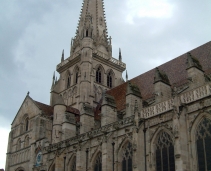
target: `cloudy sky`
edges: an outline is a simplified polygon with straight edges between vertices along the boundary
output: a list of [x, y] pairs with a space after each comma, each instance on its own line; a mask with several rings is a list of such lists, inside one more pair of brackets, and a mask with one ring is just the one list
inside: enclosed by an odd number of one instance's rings
[[[1, 137], [0, 146], [0, 168], [4, 168], [5, 163], [8, 135], [11, 123], [27, 93], [29, 91], [32, 98], [38, 101], [49, 104], [50, 90], [52, 79], [52, 74], [60, 60], [62, 49], [65, 51], [65, 57], [68, 57], [69, 53], [70, 40], [75, 34], [81, 6], [83, 0], [23, 0], [19, 1], [15, 0], [1, 0], [0, 4], [0, 84], [1, 88], [0, 95], [0, 119], [1, 123], [0, 128]], [[123, 60], [127, 65], [128, 74], [130, 79], [159, 65], [172, 59], [211, 40], [211, 0], [205, 0], [201, 1], [197, 0], [115, 0], [104, 0], [106, 11], [108, 30], [109, 35], [112, 36], [113, 48], [113, 57], [118, 57], [118, 47], [122, 49]], [[125, 72], [123, 76], [125, 79]]]

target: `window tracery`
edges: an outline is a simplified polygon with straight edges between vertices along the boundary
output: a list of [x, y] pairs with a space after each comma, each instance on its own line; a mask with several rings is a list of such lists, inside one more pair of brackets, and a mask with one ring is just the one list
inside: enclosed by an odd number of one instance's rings
[[161, 132], [158, 138], [156, 145], [156, 171], [175, 171], [175, 163], [174, 152], [174, 148], [172, 139], [169, 134], [163, 131], [164, 132]]
[[102, 83], [102, 71], [100, 67], [99, 66], [96, 72], [96, 82], [98, 83]]
[[133, 154], [132, 145], [129, 141], [125, 147], [122, 154], [122, 171], [132, 171], [132, 158]]
[[96, 158], [94, 165], [94, 171], [102, 171], [102, 153], [99, 153]]
[[211, 142], [211, 120], [204, 118], [206, 119], [203, 119], [201, 123], [200, 123], [196, 132], [196, 145], [197, 149], [198, 167], [198, 171], [207, 171], [211, 170], [211, 150], [210, 146]]
[[112, 73], [110, 71], [107, 76], [107, 86], [110, 88], [112, 88], [112, 80], [113, 82], [112, 77]]

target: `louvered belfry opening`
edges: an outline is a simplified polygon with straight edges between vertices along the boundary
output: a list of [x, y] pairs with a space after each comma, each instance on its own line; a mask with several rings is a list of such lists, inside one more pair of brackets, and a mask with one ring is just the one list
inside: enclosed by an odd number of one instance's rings
[[196, 143], [197, 151], [198, 167], [198, 171], [210, 171], [211, 169], [211, 146], [210, 148], [211, 142], [211, 120], [205, 118], [205, 119], [202, 120], [198, 127], [196, 134]]
[[174, 152], [174, 148], [172, 139], [169, 134], [163, 131], [162, 131], [159, 136], [156, 145], [156, 171], [175, 171], [175, 163]]
[[132, 171], [132, 158], [133, 154], [132, 145], [129, 141], [125, 147], [122, 154], [123, 155], [122, 162], [122, 171]]

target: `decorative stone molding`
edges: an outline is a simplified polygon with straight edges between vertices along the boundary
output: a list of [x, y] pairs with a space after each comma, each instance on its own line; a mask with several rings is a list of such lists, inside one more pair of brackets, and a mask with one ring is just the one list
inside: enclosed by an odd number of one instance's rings
[[[116, 130], [115, 127], [122, 128], [126, 126], [129, 126], [134, 124], [134, 117], [135, 117], [134, 115], [132, 116], [119, 121], [113, 123], [102, 127], [98, 129], [93, 130], [86, 133], [82, 134], [79, 135], [66, 140], [62, 141], [58, 143], [53, 144], [46, 147], [44, 147], [44, 151], [49, 152], [64, 148], [68, 147], [73, 144], [80, 142], [80, 143], [86, 141], [91, 137], [97, 137], [97, 136], [105, 134], [105, 132], [110, 133], [115, 131]], [[110, 135], [109, 133], [108, 135]]]

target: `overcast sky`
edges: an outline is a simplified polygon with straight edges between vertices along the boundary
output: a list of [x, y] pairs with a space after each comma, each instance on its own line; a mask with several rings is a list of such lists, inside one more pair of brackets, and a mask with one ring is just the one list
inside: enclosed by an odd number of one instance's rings
[[[71, 38], [75, 36], [76, 29], [82, 2], [82, 0], [1, 0], [0, 5], [0, 82], [1, 89], [0, 94], [0, 119], [1, 123], [0, 128], [1, 139], [0, 144], [0, 168], [4, 168], [6, 156], [7, 141], [11, 123], [24, 99], [28, 91], [33, 99], [44, 103], [49, 104], [50, 90], [53, 72], [60, 61], [63, 48], [65, 52], [65, 57], [69, 56]], [[123, 60], [127, 65], [128, 74], [130, 79], [178, 56], [211, 40], [211, 0], [205, 0], [201, 1], [197, 0], [115, 0], [104, 0], [107, 19], [108, 33], [112, 38], [113, 48], [113, 57], [118, 58], [118, 48], [122, 49]], [[125, 72], [122, 77], [125, 78]]]

